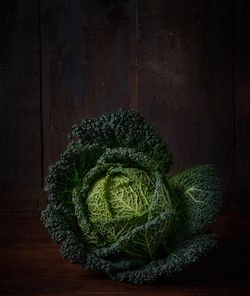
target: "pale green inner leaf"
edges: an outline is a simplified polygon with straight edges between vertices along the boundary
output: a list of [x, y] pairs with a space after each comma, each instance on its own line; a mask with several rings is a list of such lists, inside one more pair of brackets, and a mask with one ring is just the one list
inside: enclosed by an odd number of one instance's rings
[[138, 216], [141, 216], [148, 211], [153, 197], [154, 187], [154, 183], [153, 185], [154, 178], [146, 172], [135, 168], [129, 168], [115, 169], [111, 170], [103, 177], [97, 181], [95, 183], [89, 193], [86, 201], [90, 215], [90, 220], [93, 222], [104, 219], [121, 218], [126, 218]]

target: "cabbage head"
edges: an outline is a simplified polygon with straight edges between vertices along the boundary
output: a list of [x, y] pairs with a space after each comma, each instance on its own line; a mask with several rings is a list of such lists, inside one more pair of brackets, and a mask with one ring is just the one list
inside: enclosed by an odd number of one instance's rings
[[167, 145], [149, 123], [148, 125], [136, 111], [120, 110], [116, 113], [93, 119], [84, 118], [80, 125], [73, 126], [73, 136], [60, 160], [50, 166], [46, 189], [49, 193], [49, 204], [42, 214], [41, 218], [54, 240], [61, 245], [61, 254], [73, 263], [79, 263], [87, 270], [99, 270], [107, 273], [110, 278], [139, 284], [150, 283], [160, 278], [166, 277], [204, 256], [216, 245], [216, 236], [206, 227], [215, 220], [221, 203], [220, 182], [212, 165], [196, 166], [173, 175], [167, 175], [172, 163], [172, 156]]

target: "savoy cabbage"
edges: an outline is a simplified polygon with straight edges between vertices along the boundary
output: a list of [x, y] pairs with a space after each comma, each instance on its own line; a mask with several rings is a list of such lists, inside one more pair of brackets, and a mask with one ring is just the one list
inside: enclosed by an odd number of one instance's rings
[[93, 119], [83, 119], [80, 125], [73, 126], [74, 139], [70, 139], [67, 150], [61, 155], [61, 159], [50, 167], [46, 188], [49, 193], [49, 204], [42, 214], [42, 220], [53, 238], [61, 247], [61, 253], [73, 263], [79, 263], [87, 270], [100, 270], [105, 272], [113, 279], [140, 284], [153, 282], [159, 278], [168, 276], [200, 258], [216, 245], [216, 236], [205, 228], [215, 220], [221, 203], [220, 182], [212, 165], [197, 166], [170, 176], [166, 175], [172, 163], [172, 156], [165, 142], [154, 130], [152, 126], [144, 122], [143, 118], [134, 111], [120, 110], [116, 113]]

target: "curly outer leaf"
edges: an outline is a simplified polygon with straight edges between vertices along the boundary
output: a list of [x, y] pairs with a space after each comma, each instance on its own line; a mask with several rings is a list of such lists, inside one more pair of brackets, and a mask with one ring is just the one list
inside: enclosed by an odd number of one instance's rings
[[49, 174], [47, 178], [47, 184], [46, 189], [50, 194], [50, 201], [55, 196], [54, 202], [58, 203], [60, 202], [72, 204], [72, 196], [75, 186], [81, 185], [82, 179], [96, 163], [99, 158], [103, 153], [106, 147], [101, 147], [97, 145], [85, 146], [84, 148], [80, 142], [70, 142], [66, 150], [61, 156], [60, 160], [49, 167]]
[[78, 234], [79, 232], [77, 220], [73, 212], [62, 204], [58, 205], [54, 205], [52, 201], [42, 213], [41, 217], [44, 223], [52, 237], [55, 242], [61, 245], [61, 250], [62, 256], [69, 259], [73, 263], [83, 263], [85, 256], [85, 249], [84, 244]]
[[191, 263], [195, 262], [205, 255], [216, 246], [216, 235], [212, 234], [201, 234], [194, 237], [179, 244], [167, 257], [155, 260], [151, 260], [150, 262], [145, 262], [141, 267], [137, 267], [144, 262], [143, 261], [138, 264], [132, 261], [129, 267], [129, 261], [118, 261], [105, 259], [94, 256], [90, 254], [87, 254], [87, 260], [83, 268], [100, 270], [108, 273], [111, 278], [116, 280], [130, 282], [137, 284], [151, 283], [163, 277], [166, 277], [175, 272], [179, 272]]
[[170, 191], [173, 197], [172, 199], [175, 204], [177, 213], [175, 222], [173, 222], [172, 231], [168, 238], [173, 244], [179, 241], [181, 241], [200, 231], [210, 224], [215, 221], [216, 218], [221, 205], [221, 200], [220, 181], [217, 176], [214, 166], [210, 165], [204, 165], [200, 166], [196, 166], [190, 169], [181, 172], [171, 176], [168, 180]]
[[80, 138], [83, 145], [97, 144], [111, 148], [134, 148], [137, 152], [142, 152], [146, 154], [159, 165], [162, 170], [166, 173], [169, 169], [172, 162], [172, 156], [166, 144], [152, 126], [146, 123], [142, 117], [136, 111], [120, 110], [118, 112], [110, 115], [104, 115], [95, 119], [83, 119], [82, 124], [73, 126], [73, 132], [75, 136]]

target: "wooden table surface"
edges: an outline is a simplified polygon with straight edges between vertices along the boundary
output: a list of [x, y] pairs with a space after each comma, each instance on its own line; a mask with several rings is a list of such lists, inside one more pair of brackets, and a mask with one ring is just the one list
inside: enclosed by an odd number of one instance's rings
[[86, 272], [78, 265], [71, 264], [60, 256], [59, 249], [57, 245], [51, 241], [47, 232], [40, 220], [40, 212], [5, 212], [0, 214], [2, 237], [0, 255], [1, 264], [0, 275], [0, 295], [110, 295], [116, 295], [120, 296], [127, 295], [244, 295], [250, 295], [249, 282], [249, 245], [248, 240], [250, 232], [250, 216], [246, 213], [239, 213], [221, 214], [218, 220], [213, 226], [219, 236], [219, 248], [209, 254], [209, 256], [190, 266], [184, 271], [156, 284], [140, 286], [112, 281], [106, 275], [99, 272]]

